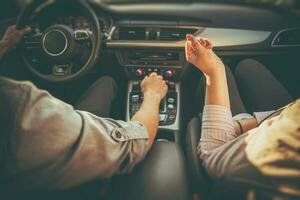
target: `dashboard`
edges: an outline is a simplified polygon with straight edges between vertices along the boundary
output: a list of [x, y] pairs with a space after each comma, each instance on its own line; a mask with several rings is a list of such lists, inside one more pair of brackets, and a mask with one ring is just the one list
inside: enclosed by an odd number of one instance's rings
[[[96, 2], [90, 2], [90, 6], [95, 12], [96, 16], [92, 17], [98, 19], [101, 30], [101, 50], [105, 51], [107, 50], [115, 54], [119, 64], [123, 67], [129, 79], [138, 79], [149, 72], [154, 70], [173, 75], [166, 78], [179, 80], [186, 64], [184, 53], [185, 41], [186, 34], [192, 34], [198, 37], [209, 38], [214, 44], [214, 49], [219, 56], [227, 56], [277, 54], [284, 52], [294, 51], [300, 47], [300, 24], [299, 16], [295, 15], [291, 12], [282, 12], [275, 9], [228, 4], [204, 3], [185, 3], [187, 4], [175, 3], [165, 4], [161, 3], [149, 4], [145, 3], [104, 5]], [[71, 3], [66, 11], [64, 3], [59, 6], [46, 6], [45, 11], [39, 12], [37, 25], [42, 32], [52, 25], [65, 25], [80, 33], [93, 33], [94, 21], [88, 18], [82, 10]]]
[[[113, 50], [121, 66], [125, 67], [125, 71], [130, 78], [138, 78], [141, 72], [146, 73], [145, 70], [154, 70], [156, 66], [170, 70], [170, 65], [175, 79], [180, 79], [181, 70], [186, 63], [184, 57], [185, 35], [189, 33], [199, 37], [209, 38], [214, 43], [215, 51], [221, 56], [225, 56], [272, 54], [280, 53], [300, 47], [300, 24], [296, 17], [289, 13], [283, 13], [273, 9], [236, 5], [208, 3], [198, 3], [182, 4], [178, 3], [164, 4], [156, 3], [158, 4], [120, 4], [106, 5], [95, 3], [90, 3], [97, 16], [103, 37], [104, 49], [108, 49]], [[39, 25], [41, 30], [51, 25], [58, 24], [65, 24], [71, 27], [75, 30], [81, 30], [92, 31], [92, 25], [89, 19], [80, 14], [80, 10], [72, 9], [66, 10], [62, 8], [49, 13], [54, 13], [54, 15], [40, 18], [45, 20], [41, 21]]]
[[[237, 5], [209, 3], [188, 3], [184, 4], [178, 3], [163, 4], [163, 3], [150, 4], [144, 3], [103, 5], [92, 1], [91, 5], [97, 15], [101, 29], [101, 31], [104, 36], [106, 47], [114, 49], [121, 48], [140, 48], [163, 49], [169, 48], [182, 49], [184, 46], [184, 38], [186, 33], [190, 33], [200, 37], [206, 37], [213, 41], [217, 51], [235, 50], [237, 54], [238, 50], [259, 51], [266, 51], [278, 50], [278, 47], [296, 47], [300, 46], [298, 32], [300, 28], [299, 17], [287, 12], [280, 12], [274, 9]], [[54, 24], [65, 24], [70, 26], [77, 30], [91, 30], [92, 26], [89, 19], [73, 11], [77, 9], [67, 9], [62, 8], [48, 13], [53, 13], [53, 16], [39, 17], [44, 20], [39, 23], [39, 27], [43, 30], [47, 27]], [[274, 45], [274, 41], [281, 43], [284, 39], [287, 44], [278, 44]], [[289, 35], [289, 29], [294, 30]], [[284, 36], [280, 36], [281, 31]]]

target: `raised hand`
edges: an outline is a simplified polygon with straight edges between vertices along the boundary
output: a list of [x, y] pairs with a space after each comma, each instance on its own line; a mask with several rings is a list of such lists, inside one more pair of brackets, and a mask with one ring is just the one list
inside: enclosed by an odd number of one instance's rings
[[213, 47], [212, 42], [206, 39], [202, 38], [197, 38], [190, 34], [186, 36], [187, 41], [185, 46], [186, 60], [202, 71], [205, 74], [209, 76], [213, 74], [215, 70], [219, 69], [220, 68], [224, 68], [224, 65], [220, 58], [214, 53], [212, 49]]

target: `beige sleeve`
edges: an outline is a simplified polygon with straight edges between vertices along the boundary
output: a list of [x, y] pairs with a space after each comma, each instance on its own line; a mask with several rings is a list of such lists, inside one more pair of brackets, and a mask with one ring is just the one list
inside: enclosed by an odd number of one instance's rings
[[28, 83], [22, 83], [28, 92], [25, 108], [20, 117], [20, 125], [15, 135], [16, 160], [10, 173], [20, 173], [17, 179], [19, 186], [27, 189], [40, 187], [46, 189], [65, 189], [93, 179], [109, 177], [116, 173], [123, 173], [130, 172], [134, 166], [144, 158], [148, 150], [148, 135], [144, 126], [140, 123], [132, 121], [132, 122], [117, 121], [112, 119], [104, 119], [87, 112], [74, 110], [73, 107], [53, 97], [48, 93], [38, 89]]

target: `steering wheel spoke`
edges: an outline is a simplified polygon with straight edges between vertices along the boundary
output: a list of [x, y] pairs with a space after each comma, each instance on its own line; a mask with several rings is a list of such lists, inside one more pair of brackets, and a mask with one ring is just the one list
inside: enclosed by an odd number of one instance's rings
[[35, 49], [33, 50], [38, 49], [39, 49], [41, 44], [41, 40], [42, 34], [36, 34], [32, 35], [28, 35], [24, 36], [24, 48], [28, 50]]

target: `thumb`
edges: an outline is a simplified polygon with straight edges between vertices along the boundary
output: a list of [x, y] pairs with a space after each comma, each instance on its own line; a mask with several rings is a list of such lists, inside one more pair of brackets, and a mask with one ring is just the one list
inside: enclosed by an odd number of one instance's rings
[[195, 55], [193, 48], [191, 44], [191, 42], [186, 42], [186, 47], [185, 45], [186, 53], [186, 60], [191, 63], [194, 64], [197, 58], [197, 55]]

